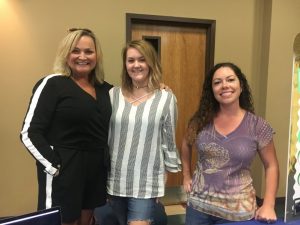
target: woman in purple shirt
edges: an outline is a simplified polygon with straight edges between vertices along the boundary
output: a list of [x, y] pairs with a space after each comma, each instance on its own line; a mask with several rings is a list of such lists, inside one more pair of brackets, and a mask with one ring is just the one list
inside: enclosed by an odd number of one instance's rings
[[[231, 63], [221, 63], [214, 66], [205, 79], [199, 108], [189, 122], [188, 128], [182, 146], [183, 182], [184, 188], [188, 195], [186, 217], [186, 225], [205, 225], [247, 220], [254, 218], [266, 222], [274, 222], [277, 218], [274, 208], [279, 175], [279, 171], [273, 139], [273, 128], [263, 119], [255, 115], [250, 89], [245, 76], [237, 66]], [[264, 165], [266, 182], [264, 200], [262, 206], [257, 208], [255, 190], [253, 186], [250, 171], [251, 163], [257, 151]], [[194, 144], [198, 152], [198, 160], [193, 176], [191, 176], [191, 151]]]

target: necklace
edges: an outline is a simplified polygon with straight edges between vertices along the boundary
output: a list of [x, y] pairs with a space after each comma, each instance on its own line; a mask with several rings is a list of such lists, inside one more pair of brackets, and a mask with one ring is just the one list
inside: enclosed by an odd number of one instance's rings
[[134, 85], [134, 88], [139, 89], [148, 87], [148, 83], [146, 86], [142, 86]]
[[148, 92], [150, 93], [146, 93], [146, 94], [139, 97], [135, 97], [134, 95], [131, 95], [134, 100], [129, 103], [131, 104], [137, 102], [141, 102], [139, 103], [143, 102], [140, 100], [147, 96], [151, 94], [153, 92]]

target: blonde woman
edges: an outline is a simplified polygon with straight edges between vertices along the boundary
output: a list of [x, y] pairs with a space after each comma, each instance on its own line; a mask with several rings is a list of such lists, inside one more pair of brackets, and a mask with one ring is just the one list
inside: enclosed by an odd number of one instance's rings
[[152, 211], [157, 198], [164, 195], [164, 191], [166, 175], [166, 171], [177, 172], [181, 170], [181, 164], [175, 142], [175, 131], [177, 115], [176, 97], [170, 92], [164, 90], [160, 90], [161, 72], [161, 67], [155, 51], [149, 43], [143, 40], [135, 40], [128, 43], [123, 50], [123, 60], [122, 87], [115, 87], [110, 90], [110, 94], [112, 105], [112, 115], [110, 123], [110, 128], [109, 143], [111, 159], [111, 167], [108, 179], [108, 192], [111, 196], [109, 202], [113, 209], [118, 219], [120, 225], [130, 224], [131, 225], [143, 225], [150, 224], [153, 219]]
[[70, 225], [74, 224], [88, 225], [92, 217], [94, 208], [106, 203], [106, 185], [108, 158], [107, 160], [108, 151], [107, 142], [109, 121], [111, 114], [111, 106], [108, 92], [112, 86], [104, 81], [104, 76], [102, 62], [102, 55], [99, 43], [93, 32], [87, 29], [71, 29], [62, 41], [59, 47], [54, 66], [54, 73], [43, 78], [35, 85], [21, 132], [21, 139], [25, 146], [36, 160], [39, 189], [38, 210], [60, 205], [62, 214], [62, 223]]

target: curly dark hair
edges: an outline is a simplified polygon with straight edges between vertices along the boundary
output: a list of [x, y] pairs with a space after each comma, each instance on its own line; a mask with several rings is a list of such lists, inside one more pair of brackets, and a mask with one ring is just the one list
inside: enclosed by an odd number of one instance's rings
[[216, 116], [220, 109], [219, 102], [215, 99], [212, 87], [212, 82], [215, 72], [219, 69], [223, 67], [227, 67], [232, 69], [238, 78], [241, 86], [242, 91], [240, 95], [239, 100], [240, 107], [250, 112], [254, 113], [254, 109], [251, 91], [246, 78], [239, 67], [234, 64], [230, 62], [223, 62], [215, 65], [208, 73], [205, 78], [203, 85], [202, 93], [198, 109], [195, 113], [190, 120], [188, 124], [187, 136], [188, 143], [192, 145], [193, 144], [198, 133], [208, 124], [213, 121], [214, 117]]

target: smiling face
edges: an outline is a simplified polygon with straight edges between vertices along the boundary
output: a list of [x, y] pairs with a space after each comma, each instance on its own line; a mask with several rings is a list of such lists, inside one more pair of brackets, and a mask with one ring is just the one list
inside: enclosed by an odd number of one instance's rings
[[126, 57], [126, 69], [129, 76], [132, 80], [132, 84], [139, 86], [145, 86], [148, 84], [149, 74], [149, 67], [144, 56], [136, 49], [134, 48], [130, 48], [127, 50]]
[[215, 71], [215, 72], [213, 76], [212, 83], [212, 88], [214, 95], [215, 99], [219, 102], [220, 105], [226, 105], [239, 104], [239, 98], [242, 90], [239, 79], [232, 69], [228, 67], [222, 67]]
[[95, 67], [96, 65], [97, 56], [96, 53], [95, 44], [92, 38], [88, 36], [82, 36], [74, 47], [72, 51], [70, 53], [68, 57], [67, 63], [69, 66], [74, 76], [88, 76]]

